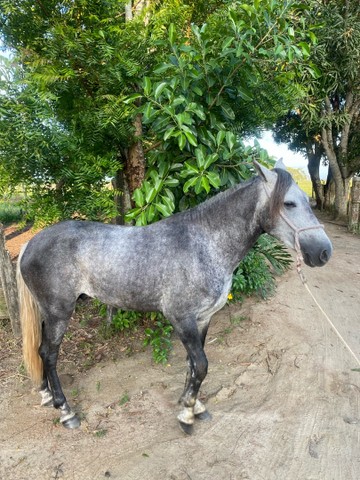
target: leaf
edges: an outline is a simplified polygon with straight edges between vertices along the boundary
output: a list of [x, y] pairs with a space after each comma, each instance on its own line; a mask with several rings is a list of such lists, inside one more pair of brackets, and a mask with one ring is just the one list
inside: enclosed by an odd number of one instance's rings
[[151, 223], [153, 220], [155, 216], [155, 207], [152, 203], [146, 211], [147, 217], [147, 223]]
[[149, 101], [144, 107], [143, 112], [143, 119], [145, 120], [149, 120], [151, 116], [153, 111], [152, 105]]
[[204, 148], [200, 147], [195, 149], [195, 154], [197, 162], [197, 164], [199, 168], [203, 168], [205, 163], [205, 159]]
[[193, 177], [188, 180], [187, 181], [184, 185], [183, 189], [184, 193], [187, 193], [190, 187], [194, 186], [198, 179], [198, 177]]
[[156, 68], [154, 71], [155, 74], [159, 74], [163, 73], [168, 70], [168, 69], [173, 67], [173, 65], [168, 63], [167, 64], [163, 64]]
[[305, 57], [311, 56], [310, 55], [310, 49], [309, 45], [305, 42], [301, 42], [298, 44], [300, 48], [301, 47], [302, 52]]
[[226, 37], [224, 41], [221, 48], [223, 49], [221, 50], [223, 50], [229, 47], [231, 44], [235, 39], [234, 37]]
[[172, 213], [171, 208], [170, 210], [169, 206], [160, 203], [156, 203], [154, 204], [157, 210], [165, 217], [167, 217], [171, 215]]
[[238, 86], [237, 88], [239, 96], [245, 100], [247, 101], [251, 101], [253, 98], [249, 90], [243, 87]]
[[136, 221], [136, 225], [138, 226], [142, 226], [146, 225], [146, 216], [145, 211], [142, 211], [140, 215], [138, 217]]
[[199, 172], [198, 168], [194, 165], [190, 164], [189, 162], [185, 162], [185, 165], [187, 169], [195, 173], [199, 173]]
[[204, 164], [204, 168], [205, 170], [209, 168], [210, 164], [211, 165], [218, 160], [219, 156], [217, 153], [213, 153], [213, 154], [207, 156]]
[[228, 119], [233, 120], [235, 119], [235, 114], [232, 108], [227, 104], [223, 104], [222, 106], [221, 104], [221, 109], [223, 113]]
[[157, 193], [157, 192], [156, 188], [152, 187], [151, 187], [147, 193], [145, 197], [147, 203], [151, 203], [154, 199]]
[[210, 190], [210, 186], [208, 178], [206, 176], [202, 176], [201, 182], [202, 186], [205, 190], [208, 194]]
[[173, 45], [175, 43], [176, 37], [176, 32], [175, 27], [173, 23], [171, 23], [168, 30], [168, 36], [170, 44]]
[[135, 202], [137, 206], [142, 207], [145, 205], [144, 196], [142, 191], [138, 188], [136, 189], [135, 190], [133, 196]]
[[145, 76], [144, 78], [143, 85], [145, 95], [148, 96], [150, 95], [152, 86], [152, 83], [150, 78]]
[[127, 104], [131, 104], [132, 103], [136, 100], [143, 97], [143, 95], [139, 93], [135, 93], [130, 95], [123, 100], [123, 103]]
[[175, 187], [179, 185], [179, 180], [174, 178], [169, 177], [164, 181], [164, 185], [166, 185], [170, 187]]
[[211, 185], [216, 188], [219, 188], [221, 184], [221, 182], [220, 178], [218, 174], [214, 172], [207, 172], [207, 177]]
[[195, 136], [192, 132], [186, 131], [184, 131], [186, 137], [190, 144], [194, 146], [197, 146], [197, 141]]
[[224, 130], [219, 130], [221, 131], [218, 131], [216, 138], [216, 143], [218, 147], [220, 146], [223, 141], [225, 137], [226, 133]]
[[182, 132], [178, 137], [178, 143], [180, 150], [183, 150], [184, 146], [185, 148], [186, 142], [186, 138], [184, 134]]
[[199, 177], [196, 182], [195, 185], [195, 192], [197, 195], [200, 194], [203, 187], [202, 186], [202, 177]]
[[230, 131], [227, 131], [226, 134], [226, 140], [228, 147], [230, 151], [232, 150], [236, 142], [236, 137], [234, 133]]
[[164, 141], [168, 140], [168, 138], [170, 138], [174, 132], [175, 131], [175, 127], [173, 127], [169, 129], [165, 132], [164, 137], [163, 136]]
[[154, 95], [156, 99], [157, 98], [160, 97], [161, 94], [166, 87], [167, 86], [167, 82], [162, 82], [156, 87]]

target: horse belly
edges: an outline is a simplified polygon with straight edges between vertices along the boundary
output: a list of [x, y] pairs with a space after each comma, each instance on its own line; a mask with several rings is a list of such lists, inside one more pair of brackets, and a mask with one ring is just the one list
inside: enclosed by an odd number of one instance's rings
[[145, 275], [140, 275], [139, 272], [135, 272], [128, 268], [121, 269], [117, 272], [94, 272], [94, 274], [89, 273], [87, 282], [83, 289], [85, 294], [98, 299], [102, 302], [126, 310], [149, 311], [156, 311], [160, 309], [161, 288], [156, 279]]

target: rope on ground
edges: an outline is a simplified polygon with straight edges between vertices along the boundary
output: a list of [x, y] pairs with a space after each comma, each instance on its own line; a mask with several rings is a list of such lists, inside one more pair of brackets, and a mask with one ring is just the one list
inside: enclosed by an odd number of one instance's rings
[[356, 361], [360, 368], [360, 360], [340, 333], [336, 327], [327, 314], [323, 309], [317, 300], [307, 284], [306, 278], [300, 268], [298, 268], [298, 272], [302, 282], [305, 288], [308, 292], [317, 306], [320, 310], [330, 325], [333, 330], [336, 334], [340, 340], [352, 356]]

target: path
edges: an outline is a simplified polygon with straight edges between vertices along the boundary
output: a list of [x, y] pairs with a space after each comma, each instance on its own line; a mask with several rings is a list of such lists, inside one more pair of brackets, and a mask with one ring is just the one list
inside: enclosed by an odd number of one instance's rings
[[[187, 437], [178, 428], [175, 416], [179, 408], [176, 401], [181, 392], [184, 379], [184, 351], [177, 342], [168, 366], [151, 365], [150, 352], [139, 353], [117, 363], [101, 362], [85, 374], [75, 376], [74, 383], [66, 388], [66, 392], [86, 418], [78, 431], [67, 431], [57, 424], [55, 410], [38, 407], [38, 396], [31, 393], [28, 381], [20, 381], [18, 376], [9, 379], [0, 393], [0, 478], [11, 480], [45, 480], [54, 478], [68, 480], [118, 479], [125, 480], [358, 480], [360, 476], [360, 420], [359, 399], [360, 373], [352, 370], [357, 365], [332, 331], [302, 285], [296, 273], [292, 271], [280, 279], [276, 295], [267, 302], [247, 302], [241, 311], [234, 307], [226, 308], [213, 319], [207, 342], [210, 370], [201, 392], [213, 416], [212, 422], [196, 423], [193, 436]], [[310, 288], [356, 354], [360, 356], [359, 304], [360, 270], [360, 237], [349, 235], [343, 227], [327, 223], [326, 228], [335, 246], [334, 256], [326, 267], [319, 269], [304, 268]], [[71, 366], [65, 363], [63, 369], [71, 372]]]

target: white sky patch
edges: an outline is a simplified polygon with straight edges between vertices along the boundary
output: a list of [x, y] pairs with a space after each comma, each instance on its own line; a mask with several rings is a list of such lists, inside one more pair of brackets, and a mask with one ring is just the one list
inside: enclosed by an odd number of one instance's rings
[[[303, 154], [291, 151], [285, 143], [277, 144], [272, 136], [272, 132], [267, 130], [262, 135], [262, 137], [257, 139], [261, 147], [267, 150], [268, 154], [276, 159], [283, 158], [284, 164], [288, 167], [302, 170], [309, 178], [309, 176], [307, 165], [307, 160]], [[326, 180], [327, 176], [328, 167], [321, 165], [320, 170], [320, 175], [321, 179]], [[250, 140], [248, 143], [253, 144], [253, 140]]]

